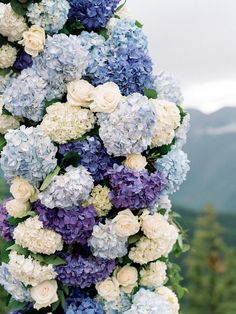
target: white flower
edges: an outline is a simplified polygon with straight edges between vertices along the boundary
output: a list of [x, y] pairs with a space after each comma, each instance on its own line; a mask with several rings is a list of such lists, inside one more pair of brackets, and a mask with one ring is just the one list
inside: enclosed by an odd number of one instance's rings
[[114, 228], [117, 235], [121, 237], [127, 237], [135, 234], [139, 232], [140, 226], [140, 224], [138, 220], [138, 217], [134, 215], [133, 214], [130, 210], [131, 209], [125, 209], [127, 210], [120, 211], [116, 217], [112, 220], [113, 225], [114, 223]]
[[140, 272], [140, 278], [141, 276], [140, 284], [144, 286], [151, 287], [155, 287], [163, 285], [163, 284], [166, 279], [166, 273], [167, 267], [165, 263], [160, 261], [155, 261], [157, 262], [150, 263], [146, 268], [142, 268]]
[[34, 57], [36, 57], [39, 53], [40, 52], [44, 50], [45, 40], [45, 33], [44, 29], [39, 26], [35, 25], [32, 25], [29, 30], [24, 32], [23, 35], [23, 39], [18, 43], [24, 46], [24, 50], [30, 55]]
[[15, 177], [17, 178], [13, 179], [10, 189], [10, 191], [14, 198], [23, 202], [25, 202], [29, 200], [34, 201], [37, 193], [35, 188], [26, 180], [19, 177]]
[[36, 302], [33, 307], [37, 310], [40, 310], [41, 308], [45, 308], [58, 301], [57, 289], [58, 289], [57, 281], [56, 280], [52, 280], [50, 281], [45, 281], [36, 286], [32, 288], [31, 289], [31, 295], [32, 299]]
[[20, 121], [17, 117], [6, 115], [5, 116], [2, 112], [3, 104], [4, 106], [2, 96], [0, 96], [0, 133], [2, 134], [6, 134], [8, 131], [12, 129], [16, 129], [20, 127]]
[[14, 63], [16, 59], [17, 53], [17, 52], [16, 48], [12, 47], [12, 46], [8, 44], [0, 47], [0, 69], [3, 69], [11, 67]]
[[26, 258], [25, 256], [17, 254], [15, 251], [12, 251], [9, 256], [10, 260], [9, 261], [9, 270], [12, 276], [26, 285], [30, 285], [35, 286], [43, 282], [44, 281], [55, 279], [57, 275], [53, 268], [53, 265], [43, 266], [40, 265], [40, 263], [32, 259], [32, 257], [30, 256]]
[[173, 291], [168, 288], [163, 286], [163, 287], [158, 288], [155, 292], [157, 295], [163, 297], [171, 304], [172, 308], [173, 314], [178, 314], [179, 312], [180, 307], [177, 296], [176, 295]]
[[94, 114], [90, 110], [86, 109], [82, 109], [79, 107], [75, 107], [71, 104], [67, 103], [55, 103], [47, 108], [47, 114], [45, 115], [41, 124], [41, 129], [54, 141], [61, 144], [71, 140], [76, 139], [82, 136], [87, 132], [91, 130], [94, 126], [95, 120]]
[[109, 302], [112, 301], [116, 301], [119, 297], [120, 292], [119, 288], [119, 284], [117, 280], [114, 278], [107, 278], [107, 279], [97, 284], [96, 285], [96, 289], [99, 295], [104, 299]]
[[154, 107], [155, 105], [156, 113], [156, 121], [153, 138], [152, 139], [151, 147], [155, 147], [165, 145], [171, 144], [172, 140], [174, 139], [175, 133], [175, 129], [177, 129], [180, 125], [180, 121], [181, 119], [179, 110], [175, 103], [172, 103], [164, 100], [154, 99], [156, 100], [152, 100]]
[[90, 196], [83, 204], [85, 207], [92, 204], [96, 210], [98, 216], [106, 216], [111, 209], [112, 209], [112, 205], [109, 197], [109, 193], [110, 191], [108, 187], [100, 185], [98, 185], [94, 187], [90, 194]]
[[20, 40], [22, 37], [23, 32], [27, 29], [27, 25], [23, 17], [16, 14], [12, 9], [10, 4], [6, 4], [0, 3], [0, 32], [3, 36], [8, 37], [8, 40], [12, 42]]
[[133, 288], [137, 286], [138, 276], [138, 272], [136, 268], [128, 265], [126, 265], [123, 267], [117, 272], [116, 277], [116, 278], [118, 282], [122, 287], [122, 290], [127, 293], [131, 293], [133, 289]]
[[145, 157], [140, 154], [129, 154], [126, 159], [124, 163], [125, 166], [131, 169], [139, 171], [144, 170], [147, 164], [147, 162], [146, 157]]
[[102, 85], [97, 86], [92, 94], [93, 101], [90, 106], [90, 109], [94, 112], [110, 113], [114, 111], [119, 103], [122, 99], [122, 95], [119, 89], [118, 85], [112, 82], [109, 82]]
[[37, 216], [33, 218], [29, 218], [23, 222], [17, 225], [14, 231], [14, 237], [16, 244], [28, 249], [34, 253], [39, 253], [48, 255], [53, 254], [57, 251], [61, 251], [63, 247], [63, 243], [61, 235], [57, 234], [56, 232], [52, 230], [44, 229], [42, 223]]
[[69, 83], [68, 82], [67, 89], [67, 100], [71, 105], [76, 106], [89, 107], [92, 101], [92, 93], [94, 89], [94, 88], [91, 84], [84, 80], [77, 80]]
[[9, 215], [14, 217], [16, 218], [20, 218], [25, 215], [29, 210], [30, 212], [31, 206], [29, 201], [25, 202], [21, 200], [15, 199], [14, 199], [7, 202], [6, 203], [6, 208]]

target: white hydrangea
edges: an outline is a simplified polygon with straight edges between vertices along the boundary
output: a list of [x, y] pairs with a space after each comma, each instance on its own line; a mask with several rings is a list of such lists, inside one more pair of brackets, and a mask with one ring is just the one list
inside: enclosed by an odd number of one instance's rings
[[173, 291], [168, 288], [163, 286], [163, 287], [158, 288], [155, 292], [158, 296], [163, 297], [171, 304], [172, 310], [172, 314], [178, 314], [180, 309], [180, 307], [177, 296], [176, 295]]
[[93, 205], [97, 212], [98, 216], [106, 216], [111, 209], [112, 209], [112, 205], [109, 196], [110, 190], [107, 186], [96, 185], [91, 192], [90, 196], [87, 201], [84, 202], [84, 206], [91, 205]]
[[47, 114], [45, 115], [41, 125], [42, 130], [54, 141], [61, 144], [66, 142], [70, 140], [76, 139], [82, 136], [87, 132], [91, 130], [94, 126], [95, 120], [94, 114], [90, 110], [86, 109], [81, 109], [80, 107], [76, 107], [68, 103], [55, 103], [47, 108]]
[[12, 45], [7, 44], [0, 47], [0, 69], [5, 69], [11, 67], [14, 63], [16, 59], [17, 53], [17, 52], [16, 48], [11, 46]]
[[81, 166], [75, 168], [71, 166], [66, 169], [66, 174], [62, 175], [55, 176], [52, 182], [46, 190], [39, 194], [39, 198], [41, 201], [41, 203], [50, 208], [60, 207], [61, 208], [67, 208], [80, 205], [82, 201], [87, 199], [93, 187], [93, 179], [92, 177], [85, 167]]
[[38, 286], [37, 285], [47, 280], [55, 279], [57, 275], [53, 268], [53, 265], [43, 266], [41, 266], [39, 262], [33, 260], [31, 256], [27, 257], [18, 254], [14, 251], [12, 251], [9, 256], [10, 257], [9, 264], [9, 270], [12, 276], [26, 285]]
[[5, 134], [11, 129], [16, 129], [20, 127], [20, 122], [18, 118], [11, 116], [2, 114], [2, 110], [3, 106], [2, 96], [0, 96], [0, 132], [1, 134]]
[[155, 147], [165, 145], [171, 144], [171, 143], [175, 136], [175, 129], [179, 127], [181, 119], [179, 110], [175, 103], [173, 103], [163, 100], [155, 99], [157, 100], [152, 100], [156, 110], [156, 121], [155, 125], [154, 134], [152, 138], [151, 147]]
[[6, 4], [0, 3], [0, 34], [8, 38], [9, 41], [14, 42], [20, 40], [22, 37], [23, 32], [27, 29], [27, 25], [23, 17], [16, 14], [13, 10], [10, 4]]
[[151, 263], [146, 267], [141, 269], [140, 273], [141, 281], [140, 279], [140, 284], [147, 287], [157, 287], [163, 285], [163, 284], [166, 279], [166, 274], [167, 266], [164, 262], [158, 261]]
[[39, 253], [48, 255], [53, 254], [57, 251], [61, 251], [63, 247], [63, 243], [61, 235], [57, 234], [54, 230], [48, 230], [43, 228], [43, 223], [39, 220], [38, 216], [31, 218], [29, 218], [25, 221], [21, 223], [15, 228], [14, 233], [14, 237], [16, 244], [28, 249], [34, 253]]

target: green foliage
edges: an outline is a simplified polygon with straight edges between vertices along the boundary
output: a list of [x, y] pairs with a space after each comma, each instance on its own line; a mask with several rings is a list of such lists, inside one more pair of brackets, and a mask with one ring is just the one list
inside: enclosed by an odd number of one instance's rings
[[40, 191], [44, 191], [50, 184], [53, 180], [56, 175], [58, 175], [61, 169], [59, 166], [57, 166], [52, 173], [49, 174], [45, 179], [40, 188]]
[[1, 152], [3, 148], [6, 144], [6, 141], [4, 135], [0, 134], [0, 152]]
[[22, 4], [17, 0], [11, 0], [11, 6], [15, 13], [21, 16], [24, 16], [26, 13], [26, 9], [24, 5]]
[[71, 151], [72, 152], [68, 152], [63, 159], [61, 165], [62, 168], [65, 168], [71, 165], [75, 167], [78, 167], [80, 160], [80, 156], [77, 152]]
[[143, 26], [143, 25], [140, 21], [136, 20], [135, 24], [138, 28], [142, 28]]
[[158, 95], [156, 91], [157, 90], [145, 88], [144, 91], [144, 95], [149, 99], [157, 99]]

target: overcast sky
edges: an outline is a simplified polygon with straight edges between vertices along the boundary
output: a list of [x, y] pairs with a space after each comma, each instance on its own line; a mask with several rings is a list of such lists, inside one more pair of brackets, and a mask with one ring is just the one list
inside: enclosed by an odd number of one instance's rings
[[185, 103], [186, 107], [194, 107], [202, 110], [206, 112], [211, 112], [223, 106], [236, 106], [236, 0], [127, 0], [127, 4], [135, 17], [144, 23], [144, 29], [149, 38], [150, 51], [154, 61], [156, 70], [167, 70], [175, 74], [176, 78], [180, 81], [185, 98]]

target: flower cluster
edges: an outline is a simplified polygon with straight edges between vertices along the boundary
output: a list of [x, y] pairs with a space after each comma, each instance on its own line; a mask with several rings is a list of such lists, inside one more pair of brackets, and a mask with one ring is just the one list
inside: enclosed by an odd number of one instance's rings
[[81, 204], [88, 196], [93, 187], [93, 180], [90, 174], [85, 167], [81, 166], [77, 168], [71, 166], [66, 169], [66, 173], [63, 175], [59, 175], [55, 177], [49, 187], [44, 191], [39, 194], [39, 198], [42, 204], [50, 208], [56, 208], [54, 207], [65, 208], [69, 208], [73, 206], [77, 206]]
[[6, 178], [10, 181], [18, 176], [28, 180], [34, 184], [38, 184], [42, 180], [56, 167], [56, 161], [55, 157], [57, 149], [51, 142], [48, 136], [43, 133], [37, 126], [37, 128], [21, 126], [19, 130], [10, 130], [5, 136], [7, 143], [1, 154], [0, 164]]
[[73, 208], [65, 210], [61, 208], [57, 208], [51, 209], [44, 206], [39, 200], [32, 205], [34, 209], [37, 213], [40, 221], [42, 221], [44, 228], [50, 229], [55, 231], [61, 235], [64, 242], [68, 244], [79, 243], [84, 246], [92, 233], [94, 225], [97, 223], [95, 219], [97, 215], [95, 210], [93, 206], [83, 207], [80, 206]]
[[179, 314], [179, 305], [176, 295], [168, 288], [164, 286], [168, 279], [170, 263], [168, 255], [181, 250], [182, 233], [175, 224], [169, 195], [178, 189], [185, 178], [189, 167], [187, 156], [181, 150], [186, 138], [189, 125], [189, 116], [181, 106], [183, 99], [178, 85], [172, 76], [166, 72], [154, 75], [146, 37], [139, 22], [129, 13], [124, 3], [119, 6], [120, 0], [17, 0], [0, 2], [0, 139], [0, 165], [4, 175], [10, 186], [11, 197], [0, 204], [0, 234], [7, 242], [3, 258], [9, 263], [0, 265], [0, 283], [16, 302], [22, 302], [21, 310], [11, 314], [23, 314], [29, 311], [55, 313], [63, 309], [66, 314], [86, 313], [91, 314], [146, 313]]

